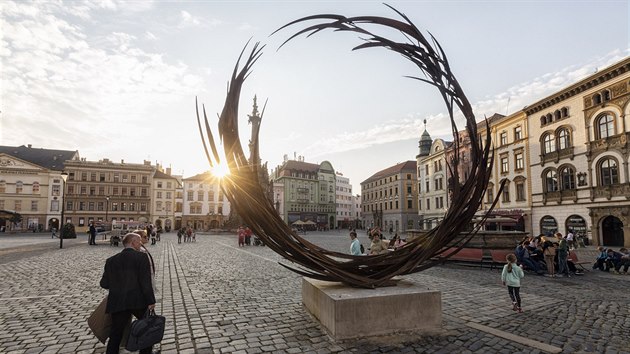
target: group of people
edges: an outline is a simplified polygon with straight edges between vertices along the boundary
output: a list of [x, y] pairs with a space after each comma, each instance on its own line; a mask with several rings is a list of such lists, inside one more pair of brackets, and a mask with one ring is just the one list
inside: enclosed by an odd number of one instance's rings
[[[239, 247], [250, 246], [252, 243], [252, 238], [253, 234], [252, 230], [248, 227], [239, 226], [237, 230], [238, 244]], [[262, 243], [258, 238], [254, 237], [254, 245], [262, 245]]]
[[[371, 241], [370, 246], [367, 251], [367, 255], [374, 255], [383, 254], [397, 249], [405, 245], [406, 243], [397, 233], [389, 240], [386, 239], [379, 228], [368, 229], [368, 235]], [[366, 254], [365, 250], [359, 240], [358, 241], [356, 230], [350, 229], [350, 236], [351, 241], [350, 250], [350, 255], [362, 255]]]
[[630, 253], [627, 248], [622, 248], [618, 251], [600, 246], [599, 245], [598, 250], [600, 253], [597, 257], [592, 269], [597, 269], [615, 274], [622, 275], [620, 274], [630, 275], [628, 271], [630, 267]]
[[[106, 311], [111, 317], [111, 324], [106, 353], [111, 354], [119, 353], [119, 349], [123, 337], [123, 333], [132, 315], [138, 318], [143, 318], [146, 311], [155, 309], [155, 264], [149, 251], [144, 245], [150, 241], [146, 229], [134, 231], [125, 235], [122, 240], [124, 248], [121, 252], [107, 259], [102, 277], [100, 281], [100, 286], [109, 292], [107, 300]], [[140, 354], [151, 354], [152, 346], [140, 350]]]
[[189, 227], [183, 227], [178, 230], [177, 235], [178, 239], [178, 243], [182, 244], [182, 239], [183, 237], [183, 242], [196, 242], [196, 234], [192, 228], [193, 227], [187, 226]]
[[545, 275], [551, 277], [564, 276], [569, 278], [572, 274], [579, 275], [584, 274], [577, 269], [575, 265], [569, 258], [570, 251], [572, 250], [573, 242], [569, 243], [568, 237], [558, 232], [553, 237], [548, 237], [542, 234], [538, 236], [525, 238], [515, 249], [515, 256], [518, 264], [522, 265], [526, 270], [530, 270], [540, 275]]

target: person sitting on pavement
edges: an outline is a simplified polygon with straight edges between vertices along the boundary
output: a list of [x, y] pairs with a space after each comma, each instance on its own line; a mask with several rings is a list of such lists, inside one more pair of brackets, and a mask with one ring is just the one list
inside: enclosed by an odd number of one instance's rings
[[353, 255], [362, 255], [361, 249], [361, 245], [357, 237], [357, 233], [353, 231], [349, 233], [351, 241], [350, 250], [350, 254]]
[[517, 246], [515, 252], [518, 262], [528, 268], [528, 269], [533, 271], [540, 275], [544, 274], [542, 273], [538, 264], [531, 259], [530, 256], [529, 250], [528, 250], [530, 242], [527, 240]]
[[594, 269], [598, 269], [602, 271], [604, 271], [607, 258], [608, 258], [607, 249], [601, 246], [600, 246], [596, 249], [600, 252], [596, 259], [596, 260], [592, 268]]
[[379, 232], [374, 232], [372, 236], [372, 242], [371, 242], [369, 255], [375, 255], [387, 253], [389, 251], [388, 248], [389, 243], [387, 241], [383, 241], [381, 240], [381, 236]]
[[621, 266], [622, 256], [622, 254], [611, 249], [607, 249], [607, 258], [605, 262], [606, 267], [604, 271], [611, 272], [614, 274], [619, 274], [618, 270]]
[[[620, 248], [619, 252], [621, 256], [621, 260], [617, 269], [615, 270], [620, 274], [622, 274], [629, 275], [628, 270], [630, 267], [630, 252], [625, 248]], [[623, 266], [624, 268], [622, 273], [621, 271], [621, 267]]]

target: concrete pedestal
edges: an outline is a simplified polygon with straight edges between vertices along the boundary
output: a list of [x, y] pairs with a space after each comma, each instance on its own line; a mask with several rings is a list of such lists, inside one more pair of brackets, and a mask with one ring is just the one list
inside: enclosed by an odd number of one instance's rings
[[404, 280], [399, 281], [397, 286], [369, 289], [354, 288], [335, 282], [326, 282], [303, 277], [302, 286], [302, 301], [310, 313], [314, 315], [335, 339], [345, 339], [385, 335], [402, 332], [436, 332], [441, 330], [442, 318], [441, 293]]

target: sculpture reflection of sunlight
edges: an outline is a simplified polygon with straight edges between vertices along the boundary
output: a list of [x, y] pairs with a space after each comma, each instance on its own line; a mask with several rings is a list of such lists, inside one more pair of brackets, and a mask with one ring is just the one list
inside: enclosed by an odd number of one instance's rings
[[212, 174], [216, 177], [218, 178], [222, 178], [229, 175], [230, 173], [229, 167], [226, 164], [222, 163], [218, 163], [220, 164], [215, 164], [211, 169]]

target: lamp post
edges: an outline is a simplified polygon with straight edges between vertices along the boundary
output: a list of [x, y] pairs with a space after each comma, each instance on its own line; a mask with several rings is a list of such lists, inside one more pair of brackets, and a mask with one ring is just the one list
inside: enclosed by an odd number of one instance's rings
[[65, 205], [66, 201], [65, 200], [66, 182], [68, 178], [68, 173], [62, 170], [61, 177], [63, 181], [62, 191], [62, 195], [61, 222], [61, 227], [59, 236], [60, 238], [60, 249], [64, 248], [63, 247], [63, 239], [64, 233], [63, 235], [64, 223], [64, 215]]
[[108, 222], [108, 214], [109, 204], [110, 196], [106, 196], [106, 211], [105, 209], [106, 213], [106, 220], [104, 221]]

